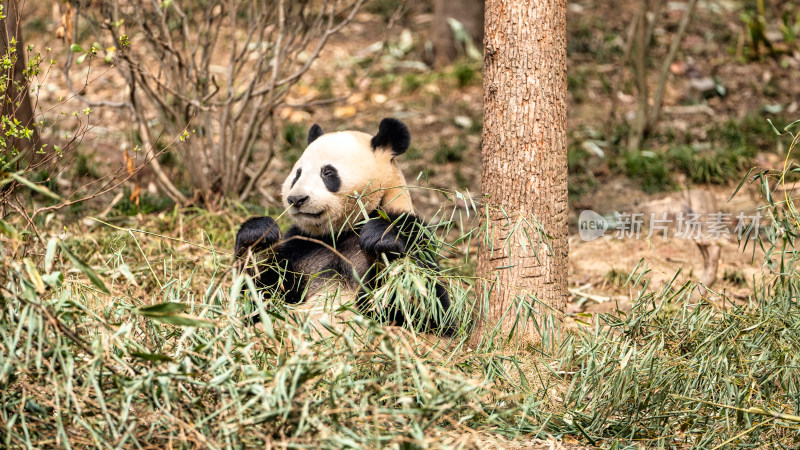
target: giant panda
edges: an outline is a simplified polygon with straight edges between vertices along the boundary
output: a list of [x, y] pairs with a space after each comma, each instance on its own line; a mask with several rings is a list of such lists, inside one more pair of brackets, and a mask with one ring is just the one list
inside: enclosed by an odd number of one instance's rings
[[[234, 252], [241, 262], [251, 255], [261, 255], [261, 264], [256, 264], [253, 273], [260, 288], [281, 296], [286, 303], [299, 304], [312, 298], [320, 290], [331, 289], [331, 282], [358, 291], [356, 305], [362, 313], [376, 317], [370, 296], [386, 279], [379, 266], [402, 257], [409, 257], [418, 265], [428, 268], [438, 268], [435, 255], [422, 249], [430, 248], [431, 236], [424, 221], [415, 214], [404, 176], [395, 159], [406, 151], [410, 144], [410, 134], [405, 124], [393, 118], [385, 118], [380, 123], [375, 136], [355, 131], [324, 133], [320, 125], [314, 124], [308, 132], [308, 146], [294, 165], [282, 186], [282, 202], [292, 226], [283, 235], [272, 217], [256, 217], [246, 220], [237, 232]], [[440, 311], [420, 315], [429, 317], [425, 323], [411, 324], [415, 329], [451, 335], [454, 331], [449, 315], [450, 299], [444, 286], [437, 280], [434, 289]], [[397, 325], [403, 325], [406, 316], [398, 310], [390, 310], [376, 315]]]

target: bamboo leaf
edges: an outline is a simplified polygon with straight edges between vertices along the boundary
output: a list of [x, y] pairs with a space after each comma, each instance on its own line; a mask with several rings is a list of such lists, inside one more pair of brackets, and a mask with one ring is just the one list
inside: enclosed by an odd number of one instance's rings
[[70, 261], [74, 266], [87, 276], [94, 285], [101, 291], [107, 294], [110, 294], [110, 292], [95, 271], [82, 260], [73, 253], [64, 242], [58, 242], [63, 254], [70, 260]]
[[138, 309], [138, 313], [150, 317], [180, 313], [189, 309], [189, 305], [176, 302], [166, 302]]
[[173, 325], [211, 328], [215, 326], [214, 322], [196, 317], [183, 314], [148, 315], [142, 314], [155, 321]]
[[44, 186], [36, 184], [26, 179], [15, 173], [9, 173], [8, 175], [16, 181], [24, 185], [35, 192], [48, 197], [57, 201], [64, 201], [60, 196]]
[[7, 222], [1, 219], [0, 220], [0, 233], [1, 233], [14, 240], [19, 239], [19, 234], [15, 228]]

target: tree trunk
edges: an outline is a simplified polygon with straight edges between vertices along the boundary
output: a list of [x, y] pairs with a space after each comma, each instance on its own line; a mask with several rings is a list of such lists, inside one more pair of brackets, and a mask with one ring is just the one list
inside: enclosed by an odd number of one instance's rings
[[2, 95], [2, 112], [3, 116], [16, 118], [22, 126], [30, 128], [33, 132], [30, 140], [24, 139], [13, 139], [9, 143], [19, 149], [35, 148], [38, 144], [38, 133], [35, 126], [34, 115], [28, 91], [29, 85], [25, 78], [24, 71], [26, 67], [25, 48], [23, 41], [18, 0], [10, 0], [5, 3], [4, 13], [5, 17], [0, 28], [0, 51], [5, 54], [11, 46], [12, 39], [16, 41], [15, 51], [16, 59], [9, 75], [8, 89]]
[[[484, 114], [482, 160], [482, 187], [487, 204], [487, 233], [479, 251], [477, 272], [489, 290], [488, 303], [480, 306], [474, 344], [496, 328], [504, 334], [514, 328], [517, 338], [539, 342], [544, 316], [559, 318], [564, 311], [567, 295], [567, 218], [568, 212], [566, 126], [566, 0], [487, 0], [483, 78], [484, 96]], [[535, 310], [539, 327], [524, 326], [530, 310], [513, 306], [521, 298]], [[542, 228], [534, 225], [534, 216]]]
[[436, 0], [434, 7], [434, 17], [431, 30], [431, 40], [433, 44], [435, 65], [440, 66], [450, 63], [460, 56], [460, 51], [456, 44], [452, 30], [448, 20], [450, 18], [456, 19], [461, 23], [472, 38], [474, 44], [480, 49], [484, 34], [484, 6], [482, 0], [466, 0], [462, 1], [444, 0]]

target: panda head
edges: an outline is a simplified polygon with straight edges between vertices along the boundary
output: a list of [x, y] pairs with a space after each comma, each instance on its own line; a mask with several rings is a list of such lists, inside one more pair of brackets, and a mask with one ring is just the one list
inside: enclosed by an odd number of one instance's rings
[[405, 185], [405, 179], [394, 158], [407, 150], [410, 143], [410, 135], [406, 126], [397, 119], [387, 118], [381, 121], [377, 134], [373, 136], [361, 132], [351, 131], [324, 133], [319, 125], [315, 124], [309, 130], [307, 148], [295, 164], [282, 186], [282, 199], [288, 215], [299, 229], [308, 235], [321, 236], [339, 231], [344, 226], [350, 226], [364, 219], [363, 211], [369, 214], [379, 207], [392, 213], [413, 212], [411, 200]]

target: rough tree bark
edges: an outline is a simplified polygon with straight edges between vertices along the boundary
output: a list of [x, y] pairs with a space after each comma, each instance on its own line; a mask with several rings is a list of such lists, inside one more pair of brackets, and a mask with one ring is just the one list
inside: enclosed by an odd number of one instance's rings
[[431, 40], [433, 44], [435, 65], [440, 66], [450, 63], [459, 56], [459, 50], [456, 45], [451, 27], [448, 21], [449, 17], [459, 21], [472, 38], [475, 45], [479, 47], [483, 39], [484, 33], [484, 6], [482, 0], [466, 0], [462, 1], [444, 0], [436, 0], [434, 7], [434, 17], [431, 27]]
[[0, 22], [0, 50], [3, 54], [12, 47], [11, 43], [15, 41], [15, 50], [16, 58], [10, 74], [9, 88], [0, 96], [2, 100], [2, 114], [7, 117], [15, 117], [22, 125], [31, 129], [33, 133], [30, 140], [24, 139], [13, 139], [11, 144], [19, 149], [35, 148], [38, 144], [39, 136], [35, 126], [34, 115], [28, 91], [28, 84], [25, 79], [24, 72], [27, 64], [25, 56], [26, 49], [23, 41], [18, 0], [11, 0], [4, 2], [5, 7], [3, 12], [5, 16]]
[[[478, 275], [491, 289], [488, 304], [479, 309], [478, 327], [474, 336], [478, 339], [497, 325], [505, 332], [513, 328], [521, 310], [509, 308], [518, 296], [525, 295], [537, 298], [535, 310], [539, 313], [557, 316], [564, 311], [567, 295], [567, 216], [568, 212], [566, 126], [566, 0], [487, 0], [483, 78], [484, 96], [484, 114], [482, 160], [482, 188], [488, 204], [487, 234], [481, 245], [478, 258]], [[532, 216], [541, 224], [541, 231], [550, 237], [533, 249], [529, 244], [538, 241], [534, 227], [526, 227], [526, 220], [533, 225]], [[519, 322], [516, 326], [517, 338], [538, 341], [539, 335], [531, 325], [522, 330]]]

